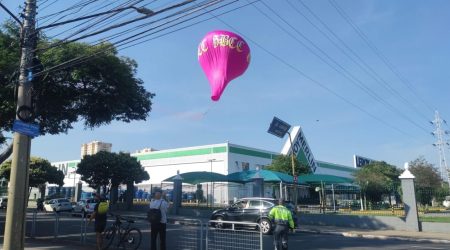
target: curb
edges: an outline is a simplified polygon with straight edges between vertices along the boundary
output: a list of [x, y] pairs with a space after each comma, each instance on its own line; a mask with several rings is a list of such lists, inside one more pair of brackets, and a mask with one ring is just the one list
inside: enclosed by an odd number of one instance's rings
[[361, 238], [371, 239], [388, 240], [397, 240], [404, 241], [423, 242], [432, 243], [443, 244], [450, 244], [450, 240], [438, 239], [421, 238], [405, 237], [397, 236], [375, 235], [358, 233], [346, 232], [321, 231], [319, 230], [297, 229], [296, 232], [306, 233], [313, 234], [321, 234], [334, 235], [346, 237]]

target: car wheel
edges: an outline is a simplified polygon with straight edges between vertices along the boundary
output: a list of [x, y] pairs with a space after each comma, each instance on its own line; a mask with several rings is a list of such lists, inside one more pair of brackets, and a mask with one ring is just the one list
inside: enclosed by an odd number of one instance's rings
[[214, 223], [214, 227], [220, 229], [224, 228], [224, 223], [220, 222], [224, 220], [223, 216], [217, 216], [213, 219], [219, 222]]
[[259, 221], [260, 229], [261, 230], [263, 234], [270, 234], [272, 229], [272, 225], [270, 221], [268, 219], [264, 218], [263, 218]]

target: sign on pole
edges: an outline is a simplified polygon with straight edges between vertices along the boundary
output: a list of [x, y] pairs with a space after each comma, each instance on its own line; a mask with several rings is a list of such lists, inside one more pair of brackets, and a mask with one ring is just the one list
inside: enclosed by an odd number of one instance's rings
[[293, 180], [295, 184], [298, 184], [298, 176], [296, 175], [294, 175], [294, 180]]
[[371, 163], [375, 161], [369, 158], [356, 155], [355, 154], [353, 158], [354, 162], [354, 167], [356, 168], [360, 168]]
[[274, 117], [270, 125], [268, 132], [269, 133], [281, 138], [283, 138], [287, 132], [288, 132], [291, 127], [291, 125], [287, 123], [276, 117]]
[[12, 130], [15, 132], [32, 137], [36, 137], [40, 135], [40, 132], [39, 125], [36, 124], [26, 123], [19, 120], [15, 120], [13, 124], [13, 126]]

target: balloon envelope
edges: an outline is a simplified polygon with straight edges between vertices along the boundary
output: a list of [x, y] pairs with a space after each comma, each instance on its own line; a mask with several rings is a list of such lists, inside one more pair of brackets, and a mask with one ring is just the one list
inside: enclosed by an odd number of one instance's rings
[[230, 81], [242, 75], [247, 69], [250, 62], [250, 48], [243, 38], [236, 34], [229, 31], [217, 30], [208, 33], [201, 42], [198, 47], [198, 58], [201, 66], [209, 81], [211, 89], [211, 99], [214, 101], [218, 101], [227, 85]]

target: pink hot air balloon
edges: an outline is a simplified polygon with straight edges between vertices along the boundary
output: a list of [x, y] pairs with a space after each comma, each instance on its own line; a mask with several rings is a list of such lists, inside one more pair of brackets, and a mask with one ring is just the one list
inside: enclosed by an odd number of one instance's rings
[[243, 74], [247, 69], [250, 62], [250, 48], [241, 36], [228, 31], [217, 30], [208, 33], [201, 42], [198, 47], [198, 57], [200, 64], [210, 83], [211, 91], [211, 98], [214, 102], [219, 100], [224, 90], [229, 82]]

